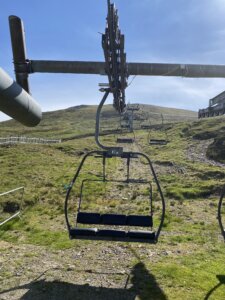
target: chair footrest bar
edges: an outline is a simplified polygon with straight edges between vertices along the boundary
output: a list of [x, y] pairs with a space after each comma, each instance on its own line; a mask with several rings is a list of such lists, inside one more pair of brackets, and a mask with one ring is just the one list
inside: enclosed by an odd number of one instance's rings
[[130, 138], [118, 138], [117, 141], [117, 143], [133, 143], [134, 141], [134, 139]]
[[121, 230], [108, 230], [110, 229], [99, 230], [95, 228], [72, 228], [74, 229], [70, 229], [70, 238], [73, 239], [102, 240], [106, 240], [130, 242], [143, 242], [141, 241], [153, 243], [156, 242], [155, 237], [155, 232], [145, 231], [128, 231], [128, 232]]
[[131, 238], [144, 239], [155, 239], [155, 232], [143, 231], [128, 231], [127, 236]]
[[126, 232], [121, 230], [109, 230], [106, 229], [102, 230], [98, 230], [96, 234], [97, 236], [101, 236], [105, 237], [103, 236], [110, 237], [116, 237], [125, 238], [126, 236]]
[[151, 139], [149, 142], [149, 144], [156, 145], [167, 145], [168, 141], [166, 140], [161, 140]]
[[75, 228], [70, 230], [70, 235], [71, 237], [80, 236], [95, 236], [98, 230], [96, 229], [98, 228]]

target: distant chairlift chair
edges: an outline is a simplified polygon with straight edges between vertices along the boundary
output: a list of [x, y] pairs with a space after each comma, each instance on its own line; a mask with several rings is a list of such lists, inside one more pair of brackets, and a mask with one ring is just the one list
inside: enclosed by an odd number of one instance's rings
[[[150, 146], [151, 145], [167, 145], [169, 142], [166, 130], [164, 128], [164, 132], [165, 138], [163, 139], [155, 139], [151, 138], [151, 129], [149, 132], [149, 138], [148, 138]], [[162, 113], [161, 116], [161, 123], [162, 129], [163, 131], [164, 123], [164, 119]]]
[[129, 118], [129, 115], [124, 114], [123, 116], [124, 120], [120, 119], [120, 126], [121, 136], [124, 133], [132, 133], [133, 135], [133, 137], [124, 136], [118, 137], [116, 141], [117, 143], [126, 144], [130, 144], [134, 143], [135, 139], [135, 136], [133, 128], [133, 117]]
[[133, 138], [123, 137], [125, 138], [121, 137], [119, 138], [117, 138], [117, 143], [121, 143], [130, 144], [134, 143], [134, 139]]
[[151, 128], [151, 122], [149, 117], [149, 113], [144, 111], [143, 110], [142, 115], [139, 119], [140, 121], [140, 129], [146, 130], [150, 130]]

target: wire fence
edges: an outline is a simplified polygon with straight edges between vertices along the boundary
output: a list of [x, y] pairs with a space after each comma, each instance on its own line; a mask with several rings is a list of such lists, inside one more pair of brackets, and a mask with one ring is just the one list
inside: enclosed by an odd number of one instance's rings
[[11, 220], [20, 215], [22, 207], [23, 198], [24, 192], [24, 187], [21, 187], [14, 189], [0, 194], [0, 226], [4, 225], [6, 223]]
[[13, 144], [21, 143], [26, 144], [49, 144], [60, 143], [63, 141], [60, 139], [47, 139], [32, 137], [25, 137], [21, 136], [17, 137], [11, 137], [13, 136], [9, 137], [0, 138], [0, 145]]

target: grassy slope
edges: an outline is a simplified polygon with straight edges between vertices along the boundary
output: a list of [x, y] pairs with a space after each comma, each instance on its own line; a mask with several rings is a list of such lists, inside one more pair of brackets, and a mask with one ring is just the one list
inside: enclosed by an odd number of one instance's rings
[[[23, 184], [26, 188], [25, 193], [26, 210], [21, 220], [12, 222], [4, 227], [0, 234], [1, 240], [12, 243], [12, 247], [19, 247], [24, 244], [46, 247], [46, 252], [50, 255], [62, 256], [61, 250], [69, 257], [71, 253], [81, 252], [81, 259], [78, 264], [74, 263], [74, 273], [69, 276], [74, 276], [78, 269], [86, 269], [85, 260], [94, 271], [96, 267], [104, 269], [107, 265], [112, 270], [122, 269], [131, 270], [131, 276], [129, 282], [140, 299], [203, 299], [218, 282], [216, 275], [224, 275], [224, 245], [220, 237], [219, 230], [216, 219], [216, 208], [220, 188], [224, 183], [225, 169], [218, 166], [213, 166], [201, 161], [193, 161], [187, 158], [189, 146], [200, 142], [195, 138], [212, 138], [204, 132], [222, 133], [224, 117], [191, 123], [187, 122], [176, 124], [166, 131], [171, 142], [165, 147], [149, 147], [147, 143], [148, 133], [144, 131], [137, 131], [137, 137], [138, 147], [144, 150], [151, 158], [154, 164], [166, 197], [167, 205], [166, 223], [158, 246], [138, 245], [129, 245], [96, 243], [69, 241], [65, 229], [63, 213], [63, 204], [65, 196], [65, 185], [69, 183], [81, 159], [81, 153], [96, 148], [92, 137], [69, 141], [58, 145], [45, 146], [41, 145], [19, 145], [0, 147], [1, 177], [0, 190], [4, 191]], [[36, 129], [28, 129], [15, 125], [13, 121], [1, 124], [0, 135], [13, 134], [29, 135], [44, 137], [63, 137], [92, 132], [94, 123], [94, 107], [84, 107], [77, 109], [71, 109], [64, 112], [63, 117], [60, 111], [47, 114], [42, 124]], [[14, 275], [20, 264], [28, 261], [31, 265], [34, 259], [29, 257], [33, 255], [40, 259], [39, 254], [33, 248], [27, 251], [23, 258], [16, 260], [10, 270], [3, 263], [3, 272], [0, 278], [0, 282], [3, 289], [20, 284]], [[224, 299], [225, 287], [223, 283], [209, 299]], [[92, 161], [87, 167], [87, 174], [92, 170], [99, 171], [98, 163]], [[138, 199], [133, 199], [133, 205], [140, 211], [140, 204]], [[151, 133], [154, 137], [162, 135], [161, 131], [155, 131]], [[104, 138], [109, 142], [113, 142], [114, 136]], [[115, 170], [116, 165], [110, 164], [110, 169]], [[10, 250], [1, 248], [2, 254]], [[112, 199], [107, 205], [115, 205]], [[101, 255], [106, 262], [99, 261]], [[114, 283], [119, 280], [115, 274]], [[65, 264], [70, 262], [65, 260], [60, 260]], [[109, 288], [109, 292], [113, 295], [113, 289]], [[112, 256], [106, 253], [112, 251]], [[80, 283], [85, 286], [85, 280]]]
[[[81, 106], [73, 107], [63, 110], [48, 112], [43, 114], [43, 119], [39, 125], [35, 128], [24, 127], [13, 120], [2, 122], [0, 128], [0, 137], [10, 136], [12, 135], [16, 136], [19, 135], [45, 137], [52, 138], [65, 138], [79, 135], [81, 134], [94, 133], [95, 123], [95, 115], [97, 106], [89, 106], [83, 105]], [[197, 113], [191, 111], [157, 107], [158, 106], [146, 105], [141, 105], [141, 109], [138, 114], [145, 112], [160, 113], [166, 114], [165, 119], [169, 116], [175, 117], [180, 115], [184, 118], [188, 118], [190, 116], [191, 118], [196, 117]], [[106, 105], [102, 111], [102, 127], [109, 129], [117, 129], [118, 127], [119, 116], [114, 110], [111, 105]], [[160, 118], [157, 114], [155, 117]], [[153, 125], [155, 120], [153, 119]]]

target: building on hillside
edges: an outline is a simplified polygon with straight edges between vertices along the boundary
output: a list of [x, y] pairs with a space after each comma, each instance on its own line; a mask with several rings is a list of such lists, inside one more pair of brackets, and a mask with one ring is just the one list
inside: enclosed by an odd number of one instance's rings
[[217, 116], [225, 114], [225, 91], [221, 93], [213, 98], [209, 100], [209, 107], [208, 107], [204, 109], [199, 109], [198, 116], [198, 118], [202, 118], [211, 117]]

